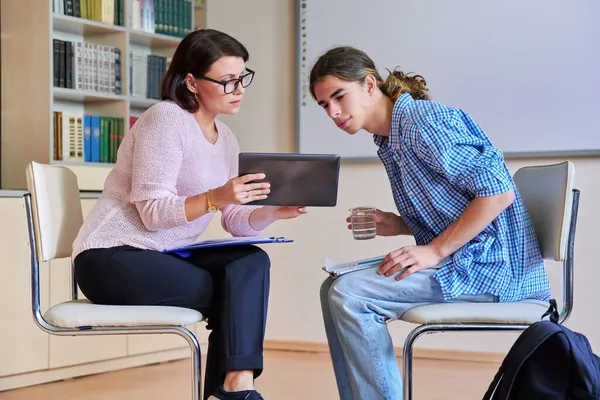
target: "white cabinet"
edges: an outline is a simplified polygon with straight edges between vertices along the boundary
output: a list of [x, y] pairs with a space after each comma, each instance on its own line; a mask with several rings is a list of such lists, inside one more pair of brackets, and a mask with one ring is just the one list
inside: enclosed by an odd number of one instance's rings
[[[0, 332], [0, 377], [12, 374], [18, 374], [48, 369], [49, 358], [48, 353], [49, 347], [48, 336], [33, 322], [31, 307], [31, 278], [28, 246], [26, 217], [23, 200], [17, 197], [15, 198], [0, 198], [0, 220], [2, 224], [0, 230], [0, 321], [2, 321]], [[48, 307], [48, 266], [45, 262], [41, 267], [42, 294], [41, 299], [42, 307]]]
[[[0, 320], [3, 326], [0, 330], [0, 391], [60, 379], [189, 357], [190, 351], [186, 340], [176, 335], [127, 335], [75, 337], [50, 335], [43, 332], [34, 322], [31, 309], [31, 278], [26, 216], [23, 199], [18, 191], [11, 197], [0, 197], [0, 219], [3, 223], [0, 229]], [[41, 304], [42, 313], [52, 305], [70, 299], [70, 259], [62, 259], [40, 264]], [[189, 328], [203, 332], [198, 338], [199, 342], [205, 345], [208, 336], [203, 322]], [[97, 200], [92, 199], [81, 199], [85, 218]]]

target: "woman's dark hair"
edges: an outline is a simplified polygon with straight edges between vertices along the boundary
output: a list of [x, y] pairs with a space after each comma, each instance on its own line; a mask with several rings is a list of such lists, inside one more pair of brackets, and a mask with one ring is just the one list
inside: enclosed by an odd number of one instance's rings
[[367, 75], [372, 74], [376, 79], [380, 90], [388, 97], [395, 101], [404, 93], [408, 92], [415, 100], [429, 100], [428, 90], [425, 79], [419, 75], [410, 75], [398, 70], [391, 72], [385, 81], [382, 78], [378, 72], [373, 61], [367, 54], [360, 50], [349, 46], [343, 46], [331, 49], [319, 57], [312, 69], [310, 75], [310, 91], [313, 98], [315, 98], [314, 85], [320, 80], [328, 76], [334, 76], [341, 80], [351, 82], [364, 82]]
[[203, 75], [210, 70], [213, 63], [223, 56], [233, 56], [243, 58], [244, 62], [248, 61], [249, 57], [248, 51], [239, 41], [227, 34], [213, 29], [202, 29], [190, 32], [180, 43], [175, 52], [168, 70], [162, 80], [161, 95], [161, 100], [171, 100], [187, 111], [194, 113], [200, 108], [195, 94], [188, 90], [185, 80], [188, 73], [198, 76]]

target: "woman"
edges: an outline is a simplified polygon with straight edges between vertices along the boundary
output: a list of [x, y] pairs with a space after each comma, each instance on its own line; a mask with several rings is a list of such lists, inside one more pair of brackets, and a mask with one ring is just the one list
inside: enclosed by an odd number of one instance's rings
[[126, 305], [166, 305], [193, 308], [206, 315], [210, 331], [204, 398], [254, 400], [263, 398], [254, 389], [253, 380], [261, 374], [263, 366], [262, 354], [269, 289], [269, 257], [260, 248], [248, 245], [198, 250], [186, 258], [160, 251], [191, 242], [204, 232], [217, 209], [222, 212], [221, 224], [233, 236], [257, 235], [276, 220], [293, 218], [305, 213], [304, 207], [249, 207], [242, 204], [267, 197], [269, 184], [251, 182], [265, 177], [260, 175], [237, 176], [238, 143], [230, 128], [215, 118], [220, 114], [237, 114], [245, 89], [251, 83], [254, 72], [244, 66], [249, 57], [245, 47], [232, 37], [219, 31], [206, 29], [190, 33], [178, 46], [162, 84], [162, 101], [148, 109], [136, 122], [120, 146], [116, 164], [106, 180], [103, 193], [86, 220], [74, 244], [73, 257], [76, 277], [83, 293], [94, 303]]
[[549, 284], [531, 221], [502, 157], [479, 126], [464, 111], [430, 101], [424, 78], [393, 71], [384, 82], [371, 59], [362, 51], [349, 47], [337, 47], [323, 54], [312, 68], [309, 87], [313, 97], [340, 129], [352, 135], [362, 129], [372, 134], [388, 176], [399, 215], [389, 212], [376, 211], [377, 233], [382, 236], [413, 235], [417, 245], [403, 247], [390, 251], [377, 268], [350, 273], [334, 280], [326, 279], [321, 290], [322, 312], [341, 399], [401, 399], [403, 395], [401, 381], [391, 339], [386, 327], [386, 321], [399, 318], [410, 308], [427, 303], [458, 301], [503, 302], [532, 298], [545, 300], [549, 298]]

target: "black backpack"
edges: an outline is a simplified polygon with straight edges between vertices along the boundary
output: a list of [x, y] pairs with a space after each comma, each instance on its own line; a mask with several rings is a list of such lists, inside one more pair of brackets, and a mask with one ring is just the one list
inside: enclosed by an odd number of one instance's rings
[[558, 313], [555, 300], [551, 300], [549, 309], [542, 317], [550, 316], [550, 320], [536, 322], [521, 333], [508, 353], [482, 400], [593, 400], [600, 399], [600, 358], [594, 354], [586, 337], [579, 333], [574, 332], [562, 325], [558, 324]]

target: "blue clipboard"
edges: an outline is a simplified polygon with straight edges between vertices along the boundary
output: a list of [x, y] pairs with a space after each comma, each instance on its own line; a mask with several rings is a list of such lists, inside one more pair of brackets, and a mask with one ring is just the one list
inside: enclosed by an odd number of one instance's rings
[[201, 240], [187, 245], [163, 250], [162, 252], [166, 254], [174, 253], [183, 257], [189, 257], [193, 250], [205, 248], [230, 246], [254, 244], [283, 243], [288, 243], [293, 242], [293, 240], [285, 237], [270, 237], [255, 236], [251, 237], [233, 237]]

